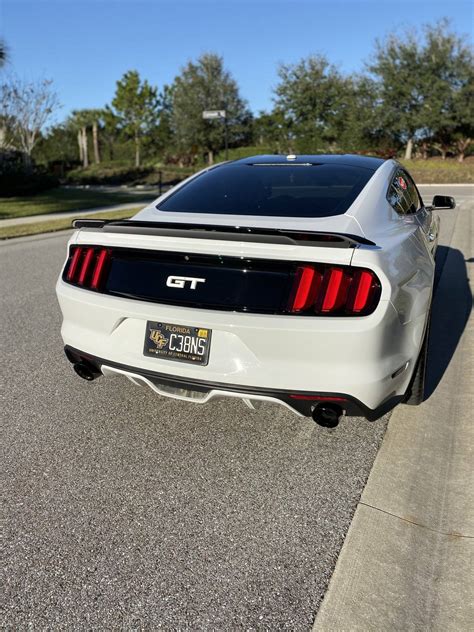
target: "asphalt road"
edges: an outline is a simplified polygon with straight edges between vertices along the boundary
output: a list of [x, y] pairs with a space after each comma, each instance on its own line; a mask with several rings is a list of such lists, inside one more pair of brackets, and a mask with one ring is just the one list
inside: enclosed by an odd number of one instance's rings
[[[238, 402], [218, 403], [202, 407], [161, 398], [120, 378], [102, 378], [91, 384], [77, 378], [62, 353], [59, 312], [53, 287], [65, 254], [66, 234], [18, 240], [0, 245], [2, 382], [4, 513], [6, 520], [3, 572], [5, 603], [2, 628], [104, 628], [227, 629], [231, 628], [308, 630], [323, 596], [355, 508], [386, 429], [387, 417], [373, 423], [347, 418], [335, 429], [323, 429], [276, 406], [254, 414]], [[456, 214], [452, 212], [445, 225], [447, 234]]]

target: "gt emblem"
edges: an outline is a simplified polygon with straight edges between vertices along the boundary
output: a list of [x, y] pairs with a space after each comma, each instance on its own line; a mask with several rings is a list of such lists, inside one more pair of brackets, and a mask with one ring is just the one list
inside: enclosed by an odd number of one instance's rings
[[166, 284], [167, 286], [182, 289], [186, 288], [186, 283], [190, 283], [190, 289], [195, 290], [198, 283], [204, 283], [207, 279], [190, 277], [180, 276], [168, 276]]
[[157, 348], [161, 349], [167, 345], [168, 339], [164, 336], [160, 330], [159, 330], [154, 329], [150, 330], [150, 339], [156, 344]]

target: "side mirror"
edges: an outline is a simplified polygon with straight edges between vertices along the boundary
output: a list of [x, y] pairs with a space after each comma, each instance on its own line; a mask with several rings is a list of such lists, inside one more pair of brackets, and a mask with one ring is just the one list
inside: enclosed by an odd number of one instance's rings
[[454, 198], [450, 196], [438, 195], [434, 195], [432, 203], [432, 209], [453, 209], [457, 206]]

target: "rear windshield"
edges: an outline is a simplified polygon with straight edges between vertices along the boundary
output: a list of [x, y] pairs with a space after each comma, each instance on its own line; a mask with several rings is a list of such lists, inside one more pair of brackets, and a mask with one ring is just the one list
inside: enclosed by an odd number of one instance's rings
[[344, 214], [373, 174], [372, 169], [342, 165], [327, 164], [311, 165], [268, 165], [230, 164], [209, 171], [197, 177], [162, 202], [157, 208], [161, 211], [219, 214], [302, 217], [323, 217]]

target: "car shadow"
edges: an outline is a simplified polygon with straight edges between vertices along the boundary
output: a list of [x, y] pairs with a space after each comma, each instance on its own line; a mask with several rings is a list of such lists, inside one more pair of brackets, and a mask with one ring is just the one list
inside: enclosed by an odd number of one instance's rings
[[425, 401], [433, 394], [448, 367], [458, 345], [472, 310], [473, 299], [467, 274], [465, 255], [459, 250], [444, 246], [439, 246], [436, 255], [436, 265], [428, 355], [425, 384]]

